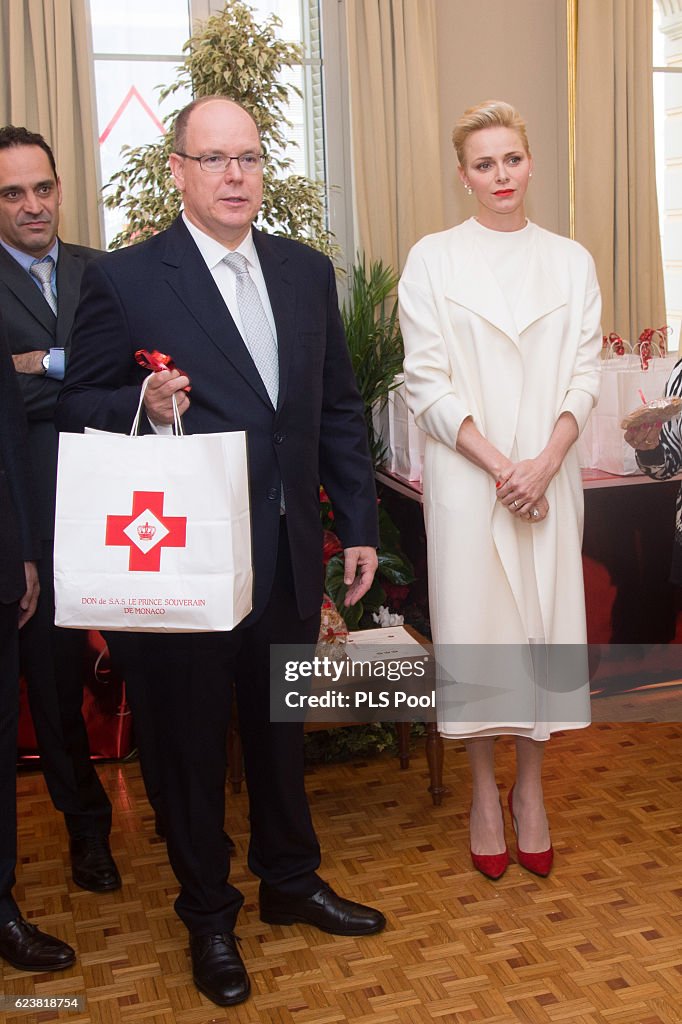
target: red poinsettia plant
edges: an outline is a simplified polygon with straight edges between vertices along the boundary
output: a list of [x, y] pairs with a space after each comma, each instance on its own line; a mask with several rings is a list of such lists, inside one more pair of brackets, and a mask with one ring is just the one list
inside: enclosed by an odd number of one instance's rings
[[323, 487], [320, 487], [320, 515], [323, 527], [323, 557], [325, 568], [333, 556], [343, 551], [340, 540], [334, 531], [334, 514], [330, 499]]
[[380, 543], [378, 554], [378, 570], [371, 588], [361, 601], [348, 609], [343, 605], [346, 589], [343, 579], [343, 549], [335, 530], [334, 512], [330, 499], [324, 488], [320, 488], [320, 512], [324, 533], [323, 553], [326, 570], [325, 591], [332, 599], [350, 629], [375, 625], [370, 616], [385, 604], [394, 609], [399, 608], [408, 596], [410, 584], [415, 580], [412, 564], [401, 549], [399, 531], [379, 501], [378, 508]]

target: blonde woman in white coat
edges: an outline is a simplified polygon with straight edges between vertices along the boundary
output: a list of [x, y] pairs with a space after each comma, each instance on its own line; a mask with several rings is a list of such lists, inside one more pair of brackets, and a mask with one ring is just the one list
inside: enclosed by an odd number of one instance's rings
[[599, 394], [600, 297], [592, 259], [579, 244], [539, 228], [525, 219], [524, 200], [533, 168], [524, 122], [506, 102], [489, 101], [464, 113], [453, 131], [461, 181], [478, 205], [476, 215], [455, 228], [423, 238], [410, 252], [400, 284], [400, 317], [405, 346], [405, 375], [410, 405], [427, 438], [424, 469], [424, 503], [429, 559], [429, 586], [432, 626], [444, 675], [468, 686], [442, 685], [438, 727], [444, 736], [464, 739], [473, 775], [470, 833], [473, 864], [491, 879], [501, 877], [509, 862], [502, 809], [494, 769], [494, 738], [505, 733], [515, 736], [518, 773], [508, 801], [516, 834], [518, 863], [543, 877], [552, 869], [553, 854], [542, 790], [541, 772], [544, 744], [554, 730], [588, 726], [590, 720], [582, 562], [583, 495], [575, 443]]

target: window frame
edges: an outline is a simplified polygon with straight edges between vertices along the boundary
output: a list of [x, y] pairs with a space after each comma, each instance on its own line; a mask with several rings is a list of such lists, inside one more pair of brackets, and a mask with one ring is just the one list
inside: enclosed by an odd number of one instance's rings
[[[317, 153], [313, 137], [316, 108], [312, 88], [306, 88], [305, 116], [306, 163], [312, 175], [322, 173], [326, 191], [328, 224], [341, 250], [344, 268], [352, 264], [355, 255], [350, 126], [345, 18], [345, 0], [315, 0], [319, 5], [319, 27], [321, 58], [304, 58], [303, 69], [307, 86], [312, 87], [315, 68], [319, 67], [321, 96], [318, 101], [322, 109], [323, 137], [322, 154]], [[94, 50], [91, 43], [91, 74], [95, 98], [95, 62], [108, 61], [181, 63], [183, 54], [148, 54], [102, 53]], [[192, 33], [199, 23], [224, 9], [224, 0], [188, 0], [189, 26]], [[309, 26], [309, 6], [312, 0], [299, 0], [305, 29]], [[100, 157], [98, 128], [97, 143], [97, 171], [100, 190], [104, 185]], [[104, 209], [100, 207], [101, 238], [105, 238]], [[89, 2], [87, 12], [90, 31], [92, 26]]]

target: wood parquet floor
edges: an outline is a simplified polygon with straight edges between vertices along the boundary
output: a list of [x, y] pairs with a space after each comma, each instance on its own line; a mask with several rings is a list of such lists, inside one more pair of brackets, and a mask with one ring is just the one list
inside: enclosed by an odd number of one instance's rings
[[[424, 753], [417, 751], [407, 772], [389, 757], [318, 768], [307, 777], [311, 803], [324, 853], [323, 874], [343, 894], [381, 907], [390, 922], [384, 934], [359, 940], [326, 936], [306, 926], [267, 926], [258, 919], [257, 882], [246, 869], [247, 799], [244, 793], [228, 799], [228, 826], [238, 848], [232, 875], [246, 896], [238, 928], [253, 987], [252, 999], [237, 1008], [221, 1009], [206, 1001], [190, 983], [187, 934], [171, 908], [176, 886], [146, 801], [137, 764], [104, 764], [99, 771], [114, 802], [112, 846], [124, 880], [121, 892], [99, 896], [77, 889], [69, 876], [66, 834], [38, 773], [23, 773], [19, 779], [20, 855], [16, 893], [24, 914], [77, 947], [78, 962], [71, 970], [53, 975], [30, 975], [0, 965], [1, 991], [14, 994], [86, 995], [86, 1012], [7, 1013], [7, 1024], [64, 1020], [77, 1024], [200, 1024], [228, 1021], [238, 1024], [517, 1024], [680, 1024], [682, 1020], [682, 726], [677, 724], [598, 723], [589, 730], [555, 736], [546, 752], [546, 793], [556, 854], [555, 869], [547, 881], [533, 877], [513, 863], [500, 883], [491, 883], [472, 869], [468, 853], [467, 818], [470, 791], [463, 747], [447, 745], [444, 777], [450, 791], [436, 808], [426, 792], [428, 777]], [[509, 741], [499, 742], [499, 777], [506, 789], [513, 779], [513, 752]]]

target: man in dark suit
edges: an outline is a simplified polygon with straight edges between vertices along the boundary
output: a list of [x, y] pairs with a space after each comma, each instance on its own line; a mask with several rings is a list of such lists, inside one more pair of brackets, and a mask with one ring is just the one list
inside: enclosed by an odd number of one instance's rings
[[377, 932], [386, 924], [382, 913], [338, 897], [317, 873], [321, 858], [303, 784], [303, 725], [269, 722], [269, 648], [272, 643], [314, 643], [318, 635], [323, 578], [319, 491], [320, 480], [333, 500], [338, 531], [344, 545], [348, 604], [358, 600], [370, 587], [377, 564], [376, 498], [361, 401], [354, 381], [337, 302], [334, 272], [329, 260], [308, 246], [251, 229], [262, 200], [262, 160], [258, 127], [242, 107], [224, 98], [206, 97], [188, 105], [176, 121], [171, 170], [184, 199], [184, 214], [167, 230], [137, 246], [106, 256], [87, 267], [74, 331], [72, 355], [57, 414], [59, 429], [80, 430], [86, 425], [114, 431], [129, 431], [145, 374], [135, 363], [136, 348], [159, 349], [183, 368], [153, 374], [145, 395], [145, 411], [154, 430], [166, 430], [173, 418], [171, 396], [175, 394], [187, 433], [246, 430], [248, 440], [254, 574], [253, 611], [232, 633], [141, 635], [149, 696], [163, 743], [158, 751], [169, 858], [182, 887], [175, 908], [189, 929], [194, 982], [211, 1000], [222, 1005], [241, 1002], [249, 995], [249, 982], [235, 942], [234, 928], [243, 895], [226, 881], [229, 859], [223, 837], [226, 735], [230, 711], [230, 679], [235, 684], [250, 803], [249, 867], [260, 877], [260, 918], [271, 923], [305, 922], [334, 934], [361, 935]]
[[53, 554], [54, 520], [58, 437], [54, 424], [54, 413], [62, 382], [83, 269], [98, 251], [65, 243], [57, 237], [61, 188], [51, 149], [40, 135], [15, 126], [0, 127], [0, 301], [28, 420], [29, 457], [36, 490], [41, 554], [39, 565], [41, 595], [36, 613], [20, 635], [20, 663], [25, 679], [44, 774], [54, 805], [63, 812], [69, 834], [73, 880], [80, 886], [100, 893], [120, 887], [120, 878], [110, 852], [111, 805], [91, 762], [87, 734], [81, 711], [86, 633], [54, 627]]
[[74, 963], [75, 953], [70, 946], [43, 932], [23, 918], [12, 895], [15, 878], [16, 854], [16, 772], [18, 705], [18, 628], [24, 627], [34, 613], [39, 593], [38, 575], [35, 563], [39, 548], [30, 502], [25, 413], [16, 381], [3, 324], [0, 317], [0, 522], [3, 526], [0, 530], [0, 956], [18, 968], [31, 971], [64, 969]]

